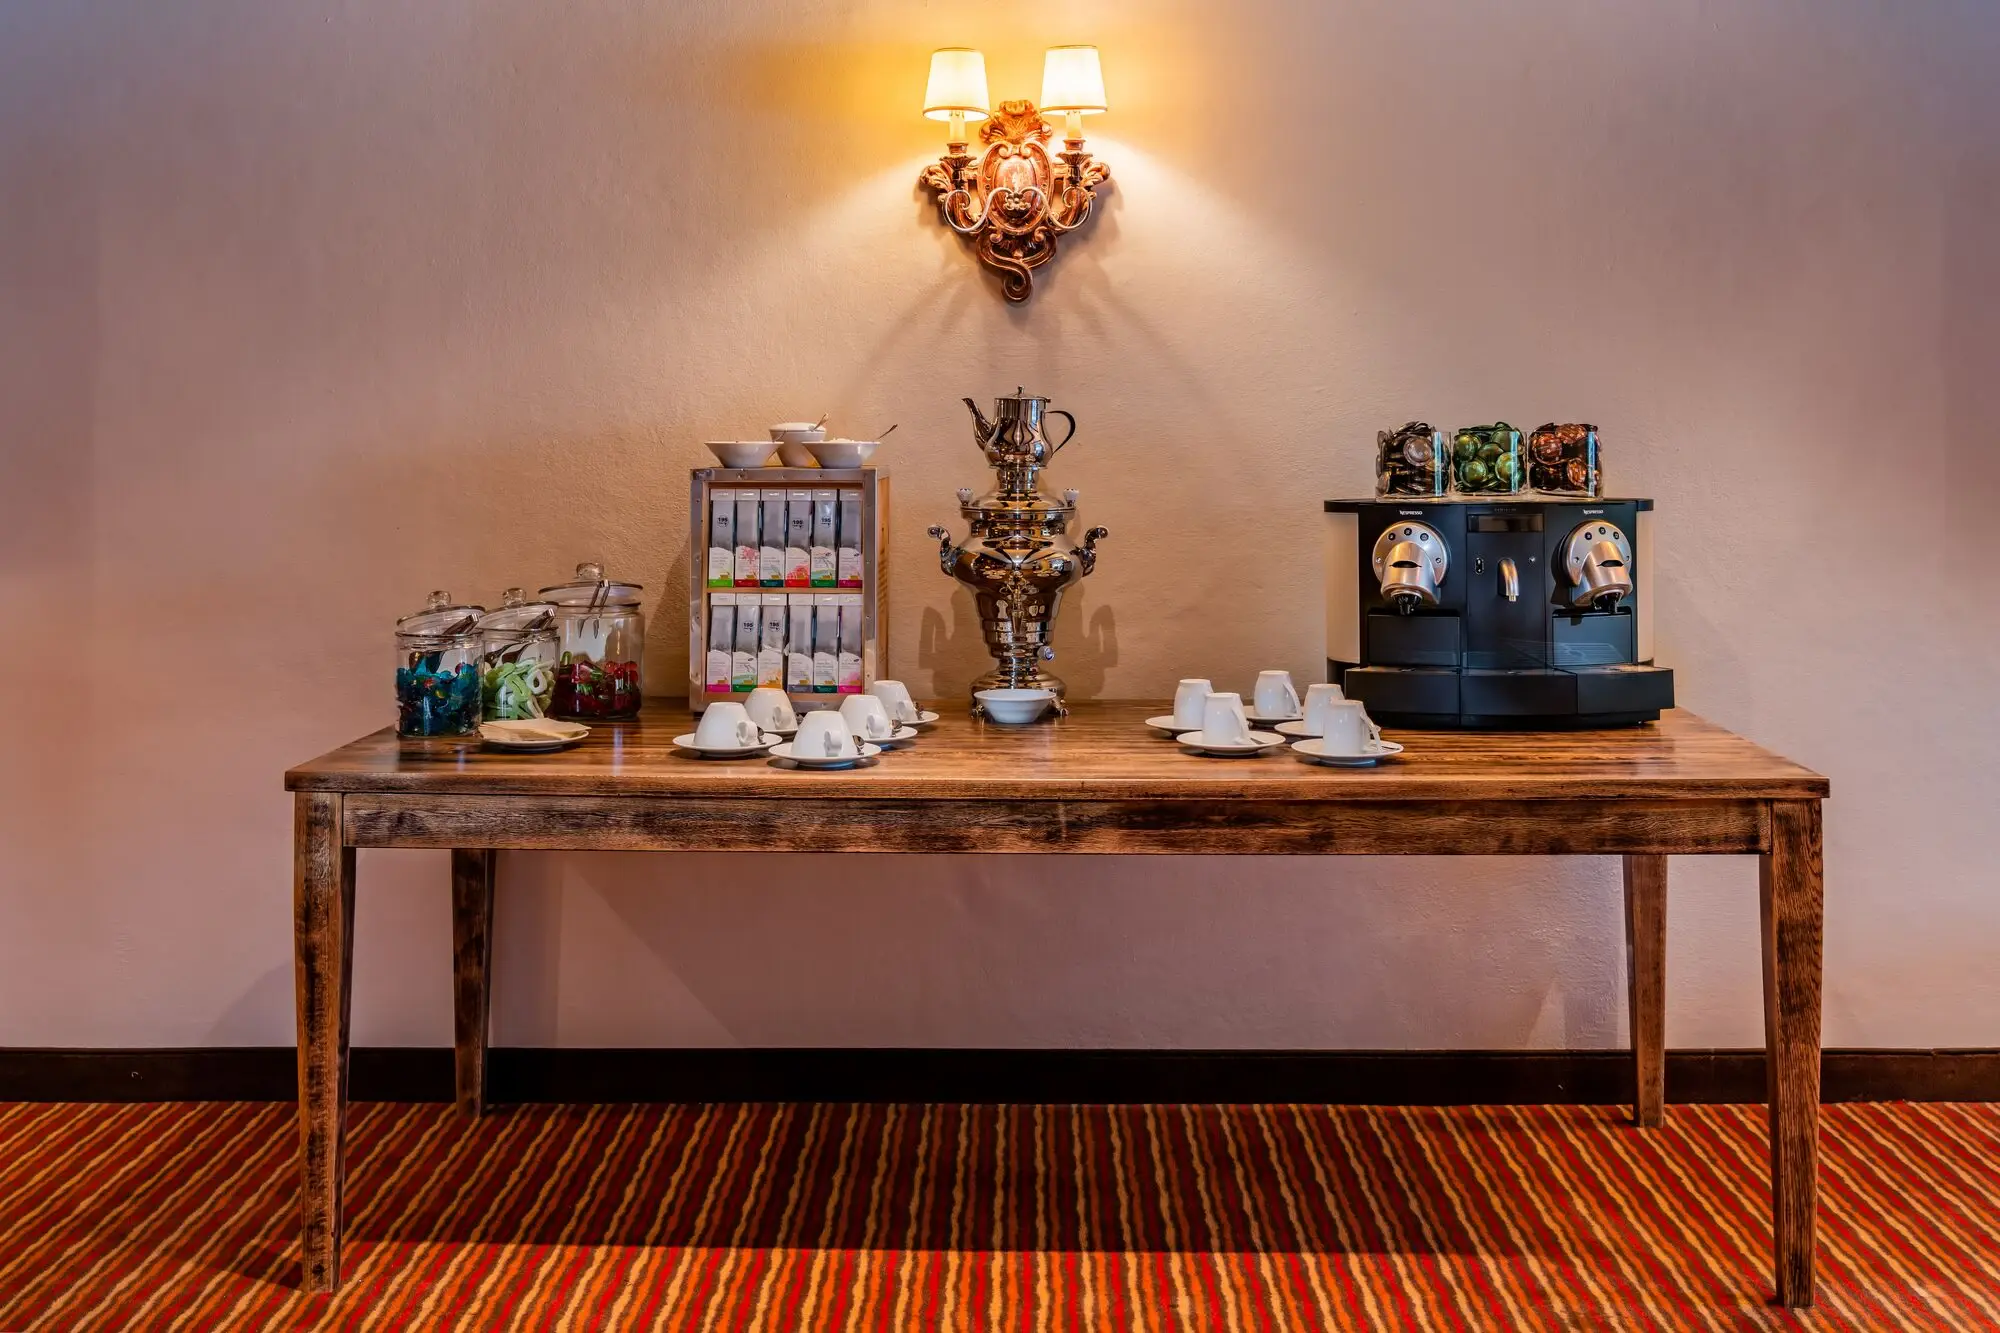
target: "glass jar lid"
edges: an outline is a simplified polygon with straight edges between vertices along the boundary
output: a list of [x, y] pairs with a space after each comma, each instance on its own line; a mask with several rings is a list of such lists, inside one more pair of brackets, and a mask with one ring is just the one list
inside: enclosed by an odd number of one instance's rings
[[501, 607], [484, 614], [473, 627], [479, 632], [502, 635], [525, 636], [544, 631], [553, 636], [552, 624], [559, 607], [548, 601], [529, 601], [523, 588], [515, 587], [504, 590]]
[[431, 593], [423, 610], [401, 618], [396, 623], [396, 632], [401, 637], [430, 639], [471, 637], [479, 618], [486, 613], [480, 605], [455, 603], [449, 591], [438, 590]]
[[540, 591], [542, 597], [560, 607], [637, 607], [641, 601], [644, 586], [605, 578], [602, 566], [595, 562], [582, 562], [576, 568], [576, 578], [574, 582], [543, 587]]

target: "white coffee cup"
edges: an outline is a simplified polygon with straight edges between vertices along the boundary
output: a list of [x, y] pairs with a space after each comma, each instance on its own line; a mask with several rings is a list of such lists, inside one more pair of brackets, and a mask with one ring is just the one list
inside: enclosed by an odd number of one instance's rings
[[1200, 678], [1188, 678], [1180, 680], [1176, 690], [1172, 715], [1175, 726], [1187, 729], [1197, 729], [1203, 725], [1205, 699], [1214, 691], [1211, 680]]
[[798, 725], [798, 717], [789, 697], [784, 690], [770, 686], [763, 686], [750, 691], [743, 704], [753, 721], [759, 726], [768, 730], [784, 732], [790, 731]]
[[1369, 717], [1361, 701], [1344, 699], [1329, 702], [1326, 707], [1323, 749], [1326, 754], [1343, 757], [1357, 757], [1379, 752], [1380, 730]]
[[838, 711], [852, 732], [862, 740], [878, 744], [889, 740], [896, 729], [882, 700], [873, 694], [856, 694], [844, 699]]
[[1308, 686], [1303, 708], [1303, 729], [1306, 735], [1323, 737], [1326, 733], [1326, 722], [1329, 706], [1345, 699], [1341, 686], [1330, 683], [1316, 683]]
[[896, 680], [877, 680], [869, 689], [869, 693], [882, 701], [892, 720], [899, 724], [915, 723], [921, 715], [910, 692], [904, 683]]
[[792, 753], [811, 759], [833, 759], [858, 757], [859, 751], [855, 738], [846, 719], [841, 713], [832, 711], [814, 711], [804, 715], [792, 743]]
[[713, 750], [738, 750], [756, 746], [761, 741], [761, 734], [743, 704], [732, 701], [719, 701], [709, 705], [702, 714], [694, 734], [697, 748]]
[[1258, 674], [1253, 696], [1258, 715], [1263, 718], [1280, 719], [1296, 718], [1300, 711], [1300, 701], [1288, 670], [1264, 670]]
[[1205, 697], [1200, 739], [1203, 743], [1218, 746], [1235, 746], [1249, 744], [1250, 728], [1241, 697], [1238, 693], [1221, 693], [1211, 692]]

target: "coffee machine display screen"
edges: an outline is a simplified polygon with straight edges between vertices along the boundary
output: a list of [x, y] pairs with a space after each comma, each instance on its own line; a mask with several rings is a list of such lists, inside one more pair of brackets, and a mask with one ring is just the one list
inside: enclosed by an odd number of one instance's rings
[[1539, 532], [1544, 530], [1542, 513], [1538, 511], [1532, 513], [1510, 514], [1472, 514], [1468, 516], [1468, 530], [1477, 533]]

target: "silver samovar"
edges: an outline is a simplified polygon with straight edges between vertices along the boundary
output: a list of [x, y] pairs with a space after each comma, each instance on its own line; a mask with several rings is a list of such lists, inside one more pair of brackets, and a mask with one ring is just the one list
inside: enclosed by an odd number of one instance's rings
[[[1069, 489], [1059, 501], [1040, 492], [1036, 475], [1075, 433], [1075, 419], [1067, 412], [1048, 408], [1048, 399], [1017, 391], [1016, 395], [995, 399], [995, 419], [988, 421], [971, 398], [964, 400], [974, 419], [977, 443], [998, 477], [996, 490], [975, 500], [969, 487], [958, 492], [962, 514], [971, 526], [967, 539], [955, 545], [945, 526], [931, 526], [928, 534], [941, 542], [941, 568], [973, 593], [987, 647], [997, 667], [973, 682], [972, 692], [990, 688], [1044, 688], [1055, 692], [1057, 712], [1064, 712], [1064, 683], [1041, 666], [1055, 656], [1050, 636], [1064, 590], [1093, 571], [1096, 560], [1095, 543], [1109, 534], [1102, 526], [1089, 529], [1079, 547], [1064, 534], [1076, 508], [1077, 492]], [[1061, 441], [1052, 444], [1044, 430], [1044, 416], [1062, 416], [1070, 427]]]

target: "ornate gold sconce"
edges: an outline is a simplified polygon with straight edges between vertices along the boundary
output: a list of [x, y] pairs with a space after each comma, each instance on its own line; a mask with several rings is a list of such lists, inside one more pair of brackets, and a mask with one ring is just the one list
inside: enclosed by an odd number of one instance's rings
[[[949, 122], [946, 154], [923, 170], [921, 183], [935, 191], [943, 219], [955, 232], [973, 239], [977, 258], [1001, 275], [1003, 292], [1011, 302], [1025, 301], [1032, 288], [1031, 271], [1055, 257], [1058, 237], [1079, 228], [1090, 216], [1097, 186], [1109, 178], [1109, 168], [1085, 152], [1080, 118], [1107, 110], [1098, 52], [1092, 46], [1064, 46], [1046, 51], [1041, 107], [1024, 99], [1003, 101], [996, 112], [989, 112], [983, 56], [979, 51], [951, 47], [933, 54], [924, 115]], [[1048, 111], [1065, 114], [1064, 148], [1057, 153], [1048, 149], [1053, 130], [1043, 117]], [[968, 152], [966, 122], [978, 122], [983, 151], [975, 157]]]

